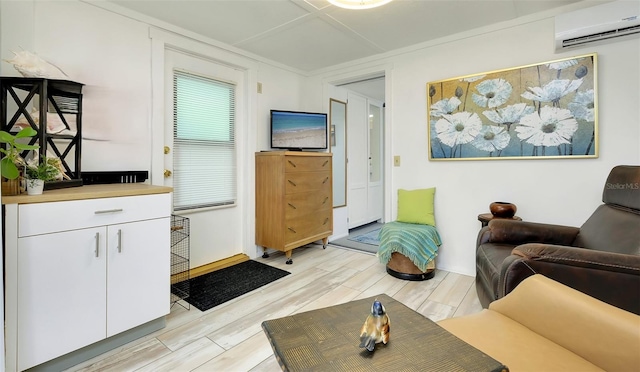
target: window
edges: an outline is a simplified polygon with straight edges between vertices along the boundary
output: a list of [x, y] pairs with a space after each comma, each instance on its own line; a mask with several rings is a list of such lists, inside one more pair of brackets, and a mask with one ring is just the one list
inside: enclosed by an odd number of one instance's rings
[[173, 159], [174, 193], [174, 210], [182, 210], [235, 204], [237, 197], [235, 127], [235, 84], [219, 81], [174, 69], [173, 79], [174, 121], [173, 131], [174, 147]]

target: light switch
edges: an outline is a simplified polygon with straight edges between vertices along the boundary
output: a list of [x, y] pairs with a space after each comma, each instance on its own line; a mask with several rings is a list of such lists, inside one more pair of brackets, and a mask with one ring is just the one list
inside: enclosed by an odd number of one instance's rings
[[394, 165], [395, 167], [399, 167], [400, 165], [400, 156], [394, 156]]

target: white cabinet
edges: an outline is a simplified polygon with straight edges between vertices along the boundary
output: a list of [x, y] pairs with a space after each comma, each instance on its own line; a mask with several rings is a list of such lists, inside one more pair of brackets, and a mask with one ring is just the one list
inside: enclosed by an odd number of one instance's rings
[[111, 336], [167, 314], [170, 306], [169, 290], [170, 286], [170, 219], [166, 218], [109, 226], [107, 233], [108, 248], [107, 253], [107, 337]]
[[103, 227], [19, 238], [18, 246], [18, 369], [22, 370], [44, 362], [105, 338], [105, 325], [107, 300], [105, 295], [106, 279], [105, 273], [106, 263], [106, 252], [98, 252], [97, 258], [94, 250], [100, 246], [104, 250], [106, 239]]
[[[8, 266], [15, 262], [16, 268], [7, 268], [7, 370], [24, 370], [163, 316], [169, 313], [170, 301], [170, 219], [171, 193], [30, 204], [7, 205], [6, 220], [7, 230], [5, 258]], [[18, 244], [10, 245], [13, 238]], [[16, 319], [16, 326], [9, 325]]]

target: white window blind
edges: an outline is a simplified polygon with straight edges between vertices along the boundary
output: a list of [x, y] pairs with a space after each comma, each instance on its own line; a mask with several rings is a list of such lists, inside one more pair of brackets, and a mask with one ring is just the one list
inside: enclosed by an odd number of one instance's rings
[[235, 204], [237, 196], [235, 132], [235, 85], [176, 70], [174, 70], [174, 150], [173, 154], [174, 196], [174, 210], [181, 210]]

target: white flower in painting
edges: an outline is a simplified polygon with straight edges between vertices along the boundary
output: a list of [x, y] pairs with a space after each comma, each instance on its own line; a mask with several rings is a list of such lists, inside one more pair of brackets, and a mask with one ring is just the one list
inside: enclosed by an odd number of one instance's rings
[[499, 78], [500, 79], [493, 79], [484, 81], [478, 84], [476, 88], [480, 94], [476, 93], [473, 93], [472, 98], [475, 103], [479, 106], [492, 108], [497, 107], [505, 103], [509, 98], [512, 92], [512, 87], [510, 83], [503, 79]]
[[488, 119], [494, 123], [499, 124], [505, 124], [510, 125], [519, 121], [522, 116], [532, 113], [534, 110], [534, 106], [529, 106], [525, 103], [520, 103], [511, 105], [495, 110], [489, 110], [482, 112]]
[[464, 82], [471, 83], [482, 79], [487, 75], [476, 75], [478, 76], [473, 76], [460, 79], [459, 80]]
[[510, 141], [510, 135], [503, 127], [490, 125], [483, 125], [479, 133], [472, 142], [472, 145], [478, 149], [491, 152], [501, 150], [507, 147]]
[[573, 102], [569, 103], [567, 106], [568, 108], [576, 119], [582, 119], [591, 122], [595, 120], [594, 92], [593, 88], [583, 92], [578, 92], [574, 98]]
[[434, 117], [439, 117], [445, 114], [450, 114], [457, 109], [461, 102], [458, 98], [454, 96], [448, 99], [443, 99], [431, 105], [430, 115]]
[[583, 79], [571, 80], [565, 79], [563, 80], [553, 80], [541, 88], [539, 87], [528, 87], [527, 90], [520, 95], [526, 99], [542, 102], [553, 102], [557, 103], [559, 99], [571, 92], [573, 92], [581, 86]]
[[443, 115], [442, 118], [437, 121], [435, 126], [438, 139], [447, 146], [453, 147], [457, 145], [469, 143], [477, 136], [482, 126], [482, 123], [479, 117], [476, 113], [465, 112], [462, 112], [451, 115]]
[[535, 146], [544, 146], [548, 147], [571, 143], [569, 141], [578, 128], [578, 123], [569, 110], [556, 107], [545, 106], [541, 108], [540, 113], [534, 112], [525, 116], [520, 120], [520, 124], [515, 129], [519, 138]]
[[546, 65], [549, 69], [553, 69], [558, 70], [565, 69], [578, 64], [578, 60], [576, 59], [571, 59], [569, 60], [555, 62], [547, 64]]
[[429, 124], [429, 134], [432, 144], [436, 139], [437, 141], [437, 133], [435, 127], [435, 126], [437, 119], [438, 118], [430, 117]]

